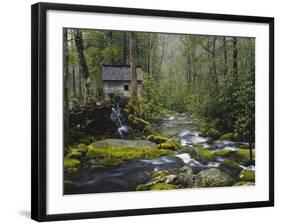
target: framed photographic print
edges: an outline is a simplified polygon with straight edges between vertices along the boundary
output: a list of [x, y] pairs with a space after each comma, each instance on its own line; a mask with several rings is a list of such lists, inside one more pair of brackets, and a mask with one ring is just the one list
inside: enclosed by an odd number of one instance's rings
[[44, 221], [152, 214], [257, 207], [274, 205], [274, 18], [172, 11], [45, 3], [39, 3], [32, 6], [32, 218], [38, 221]]

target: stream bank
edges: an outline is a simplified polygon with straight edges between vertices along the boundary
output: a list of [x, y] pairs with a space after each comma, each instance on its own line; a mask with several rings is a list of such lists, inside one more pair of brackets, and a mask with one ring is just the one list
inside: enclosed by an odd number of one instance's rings
[[[129, 130], [134, 130], [134, 127], [127, 126], [122, 123], [122, 118], [115, 107], [111, 114], [111, 118], [117, 125], [117, 129], [119, 133], [119, 139], [107, 139], [94, 142], [88, 145], [80, 145], [69, 150], [65, 160], [65, 194], [119, 192], [141, 190], [158, 190], [205, 187], [242, 186], [254, 185], [255, 179], [255, 166], [250, 164], [248, 145], [242, 142], [235, 142], [227, 139], [219, 140], [214, 140], [207, 137], [203, 137], [196, 126], [191, 119], [184, 114], [175, 114], [161, 118], [151, 124], [149, 127], [154, 129], [161, 133], [161, 135], [153, 134], [146, 137], [146, 140], [128, 139], [132, 137]], [[119, 129], [125, 126], [124, 133]], [[143, 130], [145, 133], [145, 127], [149, 124], [145, 124]]]

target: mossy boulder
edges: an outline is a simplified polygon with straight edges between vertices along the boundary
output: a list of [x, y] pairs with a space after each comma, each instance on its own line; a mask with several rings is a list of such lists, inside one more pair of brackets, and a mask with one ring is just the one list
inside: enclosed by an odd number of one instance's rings
[[172, 150], [174, 151], [180, 148], [181, 147], [177, 144], [173, 142], [164, 142], [166, 143], [161, 143], [157, 145], [158, 150], [159, 149], [163, 149]]
[[101, 147], [97, 147], [93, 145], [89, 145], [88, 150], [86, 156], [87, 159], [96, 159], [101, 162], [101, 165], [106, 166], [114, 166], [119, 165], [125, 161], [130, 160], [136, 158], [149, 159], [153, 159], [161, 156], [165, 156], [174, 154], [174, 152], [170, 150], [160, 150], [156, 148], [152, 147], [130, 146], [121, 146], [117, 147], [115, 146]]
[[188, 152], [192, 158], [200, 162], [201, 163], [206, 165], [207, 163], [212, 161], [216, 161], [216, 157], [207, 149], [204, 148], [204, 147], [197, 145], [196, 144], [195, 148], [189, 148]]
[[[238, 150], [237, 150], [229, 156], [229, 160], [230, 159], [236, 162], [237, 163], [242, 165], [245, 166], [251, 165], [250, 154], [250, 153], [249, 149], [240, 149]], [[253, 153], [252, 157], [253, 155], [253, 164], [255, 161], [255, 152], [253, 149], [252, 153]]]
[[240, 181], [236, 183], [232, 186], [253, 186], [256, 184], [254, 182]]
[[227, 149], [223, 149], [218, 151], [213, 152], [213, 155], [217, 157], [226, 157], [232, 154], [234, 152], [231, 150]]
[[177, 189], [178, 187], [176, 185], [170, 184], [158, 183], [160, 184], [156, 184], [152, 186], [151, 190], [168, 190]]
[[138, 129], [145, 133], [146, 134], [150, 135], [151, 134], [157, 134], [157, 132], [148, 121], [143, 120], [145, 119], [139, 118], [131, 114], [128, 117], [129, 122], [130, 122], [133, 127]]
[[150, 135], [145, 139], [147, 140], [157, 144], [163, 143], [168, 141], [169, 140], [168, 138], [161, 135]]
[[234, 182], [232, 178], [228, 175], [217, 168], [209, 168], [211, 169], [206, 169], [199, 172], [198, 177], [198, 187], [217, 187], [230, 186], [234, 184]]
[[221, 135], [219, 131], [213, 128], [212, 128], [205, 126], [200, 126], [199, 131], [200, 129], [201, 134], [199, 134], [203, 137], [211, 137], [213, 139], [218, 139], [220, 136]]
[[255, 182], [255, 171], [253, 170], [242, 170], [240, 174], [239, 175], [240, 180], [243, 181], [251, 182]]
[[231, 133], [226, 133], [222, 135], [219, 139], [220, 140], [227, 140], [234, 141], [235, 140], [235, 136], [233, 132], [229, 132]]
[[157, 171], [152, 173], [151, 176], [150, 181], [144, 184], [140, 184], [136, 189], [137, 191], [152, 190], [162, 190], [157, 188], [159, 188], [163, 187], [162, 191], [166, 187], [164, 186], [169, 187], [169, 185], [174, 185], [175, 187], [174, 183], [176, 182], [177, 178], [178, 177], [174, 174], [172, 174], [167, 170], [163, 170], [161, 171]]
[[68, 157], [64, 157], [64, 170], [68, 172], [69, 173], [73, 173], [78, 171], [79, 170], [78, 166], [80, 163], [81, 162], [77, 159], [73, 159]]
[[238, 176], [240, 173], [242, 169], [238, 164], [231, 160], [227, 159], [227, 160], [222, 161], [219, 167], [219, 168], [227, 174], [235, 178], [238, 178]]
[[165, 136], [169, 138], [175, 137], [179, 135], [179, 133], [178, 132], [174, 130], [175, 131], [169, 131], [164, 133]]
[[92, 145], [95, 147], [99, 148], [116, 147], [149, 147], [156, 148], [156, 144], [153, 143], [149, 141], [145, 140], [134, 140], [116, 139], [106, 139], [104, 140], [98, 141], [93, 143]]
[[211, 137], [207, 137], [206, 139], [206, 143], [210, 144], [211, 143], [215, 140]]
[[189, 185], [189, 181], [193, 174], [193, 173], [192, 169], [188, 166], [183, 166], [185, 167], [180, 168], [179, 172], [180, 172], [178, 175], [178, 181], [181, 185], [185, 186]]

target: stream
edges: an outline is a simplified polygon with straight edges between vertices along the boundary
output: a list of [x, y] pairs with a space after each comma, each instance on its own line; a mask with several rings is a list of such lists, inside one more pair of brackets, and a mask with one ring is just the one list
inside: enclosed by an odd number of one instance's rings
[[[198, 171], [205, 169], [214, 167], [218, 168], [220, 164], [224, 159], [223, 157], [218, 158], [216, 162], [210, 162], [205, 165], [194, 159], [187, 153], [183, 152], [184, 153], [179, 153], [174, 156], [163, 156], [152, 160], [138, 159], [132, 159], [116, 167], [111, 167], [93, 172], [87, 171], [81, 175], [76, 179], [74, 184], [67, 188], [65, 192], [67, 194], [94, 193], [116, 192], [135, 191], [138, 185], [150, 181], [151, 172], [170, 169], [178, 169], [183, 166], [187, 165]], [[200, 144], [211, 152], [214, 152], [220, 150], [227, 149], [235, 151], [242, 145], [247, 143], [238, 142], [234, 142], [226, 140], [218, 140], [208, 143], [207, 138], [201, 136], [197, 128], [193, 123], [191, 119], [183, 115], [166, 116], [152, 124], [156, 127], [160, 129], [163, 134], [173, 133], [174, 136], [179, 137], [181, 145], [187, 147], [196, 144]], [[122, 120], [117, 116], [119, 111], [114, 111], [114, 116], [118, 117], [117, 121], [119, 124], [118, 132], [122, 135], [127, 133], [127, 126], [122, 125]], [[244, 169], [249, 169], [254, 170], [255, 166], [247, 167], [240, 166]]]

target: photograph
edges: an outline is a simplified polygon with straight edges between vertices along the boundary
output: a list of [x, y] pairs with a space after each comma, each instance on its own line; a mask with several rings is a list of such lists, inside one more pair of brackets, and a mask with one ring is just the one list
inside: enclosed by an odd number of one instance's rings
[[152, 191], [225, 187], [238, 188], [255, 186], [255, 37], [237, 36], [205, 35], [193, 33], [162, 33], [154, 32], [88, 29], [68, 27], [63, 27], [63, 49], [60, 53], [63, 58], [63, 129], [63, 168], [63, 191], [65, 195], [77, 194]]

